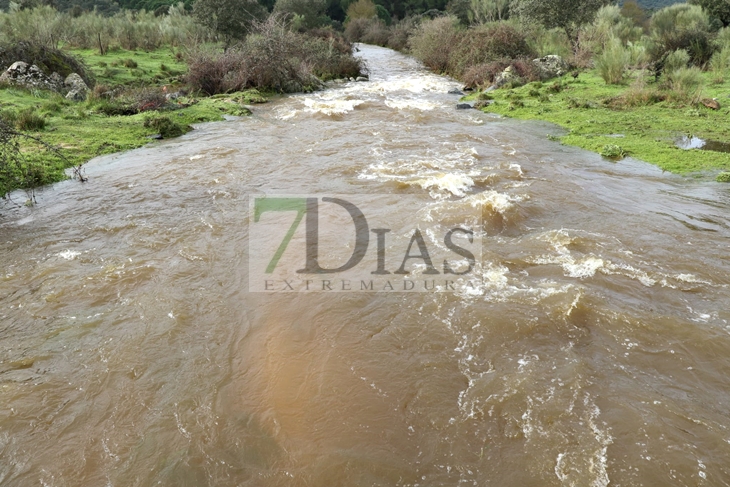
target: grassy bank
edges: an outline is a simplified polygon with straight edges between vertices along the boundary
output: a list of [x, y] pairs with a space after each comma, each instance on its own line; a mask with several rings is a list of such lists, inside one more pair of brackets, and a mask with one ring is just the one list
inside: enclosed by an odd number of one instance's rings
[[[654, 164], [665, 170], [680, 174], [703, 172], [714, 174], [721, 170], [730, 170], [730, 154], [705, 150], [684, 150], [677, 147], [675, 142], [682, 136], [692, 136], [715, 141], [730, 142], [730, 82], [712, 85], [706, 73], [707, 82], [702, 95], [707, 98], [717, 98], [722, 107], [718, 110], [712, 110], [701, 105], [688, 105], [665, 100], [643, 106], [626, 106], [636, 89], [626, 85], [607, 85], [594, 69], [583, 72], [575, 80], [570, 76], [546, 82], [533, 82], [518, 88], [493, 90], [487, 94], [494, 101], [484, 111], [521, 119], [534, 119], [552, 122], [564, 127], [569, 132], [559, 139], [562, 143], [579, 147], [616, 158], [626, 155]], [[478, 93], [468, 99], [479, 98]]]
[[[149, 52], [120, 50], [101, 56], [91, 51], [73, 51], [81, 57], [97, 79], [96, 88], [85, 102], [72, 102], [55, 93], [44, 90], [31, 90], [10, 86], [0, 88], [0, 119], [55, 148], [54, 152], [32, 138], [19, 138], [21, 153], [25, 167], [32, 167], [38, 177], [33, 184], [37, 186], [65, 179], [65, 169], [82, 164], [97, 156], [137, 148], [153, 142], [152, 137], [174, 137], [191, 130], [190, 124], [223, 120], [223, 115], [245, 116], [251, 113], [245, 105], [267, 101], [257, 90], [252, 90], [208, 97], [184, 96], [165, 101], [165, 94], [175, 91], [187, 67], [171, 49], [161, 49]], [[23, 187], [22, 178], [15, 179], [6, 174], [4, 180], [0, 176], [0, 194]], [[138, 111], [135, 98], [150, 100], [155, 109]], [[104, 96], [104, 92], [122, 92], [126, 94], [116, 98]]]

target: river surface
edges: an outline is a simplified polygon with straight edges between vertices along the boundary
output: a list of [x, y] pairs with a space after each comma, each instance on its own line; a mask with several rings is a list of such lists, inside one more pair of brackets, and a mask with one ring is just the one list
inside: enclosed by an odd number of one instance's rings
[[[677, 177], [630, 158], [617, 163], [547, 139], [561, 131], [552, 125], [497, 118], [474, 110], [456, 110], [455, 81], [428, 73], [412, 59], [382, 48], [360, 46], [372, 81], [338, 85], [317, 94], [291, 96], [254, 108], [254, 117], [199, 126], [187, 136], [96, 160], [87, 167], [88, 184], [69, 180], [43, 191], [35, 208], [3, 208], [0, 224], [0, 483], [4, 486], [676, 486], [730, 486], [730, 190], [727, 185]], [[388, 194], [420, 198], [436, 219], [469, 204], [483, 215], [482, 284], [476, 292], [248, 293], [249, 195], [253, 194]]]

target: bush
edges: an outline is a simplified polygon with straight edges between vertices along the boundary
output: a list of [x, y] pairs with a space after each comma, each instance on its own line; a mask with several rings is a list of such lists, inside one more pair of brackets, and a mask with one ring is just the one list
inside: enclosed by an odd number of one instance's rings
[[138, 66], [137, 62], [135, 60], [131, 59], [126, 59], [123, 61], [123, 65], [128, 68], [131, 69], [136, 69]]
[[623, 47], [620, 39], [613, 37], [607, 43], [602, 53], [596, 59], [595, 63], [600, 75], [607, 84], [618, 84], [622, 82], [631, 59], [630, 52]]
[[710, 60], [710, 65], [713, 76], [713, 81], [716, 83], [723, 83], [730, 67], [730, 46], [726, 46], [721, 50], [716, 52]]
[[361, 61], [352, 56], [351, 47], [342, 39], [333, 34], [326, 38], [302, 34], [290, 31], [273, 16], [268, 21], [256, 27], [256, 32], [248, 36], [245, 42], [222, 53], [203, 50], [193, 52], [190, 57], [187, 81], [193, 89], [202, 91], [210, 95], [242, 90], [249, 87], [286, 92], [306, 91], [317, 88], [321, 83], [316, 77], [324, 79], [358, 76], [362, 69]]
[[718, 182], [723, 182], [727, 183], [730, 182], [730, 172], [721, 172], [721, 173], [717, 175], [716, 180]]
[[459, 22], [455, 17], [445, 16], [421, 23], [414, 33], [410, 40], [411, 53], [427, 67], [437, 72], [444, 73], [448, 71], [452, 52], [465, 35], [459, 27]]
[[19, 112], [15, 123], [17, 128], [22, 131], [39, 131], [45, 128], [46, 122], [45, 118], [36, 114], [33, 108], [29, 108]]
[[651, 53], [653, 61], [659, 61], [669, 52], [680, 50], [686, 50], [690, 56], [690, 61], [696, 66], [701, 66], [708, 62], [716, 48], [710, 30], [710, 22], [708, 17], [701, 7], [682, 3], [673, 5], [657, 11], [651, 18], [652, 46]]
[[534, 58], [537, 54], [528, 44], [525, 35], [508, 23], [501, 22], [482, 25], [471, 29], [464, 35], [460, 36], [458, 44], [453, 47], [449, 64], [449, 73], [455, 76], [460, 77], [468, 67], [501, 59], [514, 59], [522, 57]]
[[604, 145], [600, 153], [604, 157], [614, 160], [618, 160], [623, 159], [626, 155], [624, 149], [617, 145], [613, 144]]
[[690, 57], [686, 50], [676, 50], [668, 54], [664, 62], [664, 72], [668, 73], [672, 73], [682, 68], [687, 67], [690, 61]]
[[682, 103], [697, 103], [701, 97], [703, 85], [703, 81], [701, 69], [694, 67], [688, 68], [680, 68], [670, 73], [666, 73], [666, 79], [664, 85], [667, 90], [669, 90], [668, 96], [671, 100]]
[[383, 46], [387, 46], [390, 35], [390, 31], [383, 21], [379, 19], [377, 19], [369, 23], [364, 32], [362, 38], [362, 42], [375, 45]]
[[409, 47], [409, 40], [415, 31], [419, 24], [418, 18], [412, 17], [407, 17], [396, 24], [391, 26], [389, 38], [387, 44], [389, 48], [400, 51], [406, 51]]
[[152, 128], [164, 138], [171, 138], [180, 136], [187, 132], [191, 128], [178, 124], [165, 115], [160, 117], [146, 118], [143, 124], [144, 128]]

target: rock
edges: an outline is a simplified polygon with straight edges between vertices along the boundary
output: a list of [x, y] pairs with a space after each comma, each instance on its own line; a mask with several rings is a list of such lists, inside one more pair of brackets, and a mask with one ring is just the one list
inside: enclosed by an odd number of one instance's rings
[[720, 103], [715, 99], [714, 99], [705, 98], [701, 100], [701, 102], [704, 106], [713, 110], [717, 110], [721, 108]]
[[474, 90], [474, 88], [470, 86], [464, 86], [462, 89], [462, 91], [466, 92], [470, 92]]
[[80, 76], [76, 73], [72, 73], [65, 78], [64, 85], [70, 90], [66, 96], [66, 99], [77, 101], [81, 101], [85, 100], [89, 90], [89, 88]]
[[498, 88], [503, 86], [509, 83], [521, 83], [521, 79], [512, 66], [508, 66], [504, 71], [496, 76], [494, 82], [494, 86]]
[[355, 78], [351, 77], [349, 79], [350, 82], [354, 82], [355, 80]]
[[47, 76], [35, 65], [30, 65], [21, 61], [17, 61], [10, 66], [0, 77], [0, 83], [6, 83], [21, 86], [27, 88], [38, 88], [56, 91], [60, 89], [56, 78], [51, 78]]
[[456, 105], [457, 110], [458, 109], [472, 109], [473, 107], [471, 104], [467, 103], [460, 103]]
[[61, 75], [56, 72], [53, 72], [49, 78], [50, 83], [54, 86], [54, 91], [60, 92], [63, 88], [64, 84], [64, 80]]
[[181, 92], [180, 91], [176, 91], [178, 92], [168, 93], [164, 97], [168, 100], [175, 100], [179, 98], [181, 96], [183, 96]]
[[162, 140], [163, 138], [164, 137], [160, 134], [155, 134], [147, 136], [147, 138], [155, 140]]
[[463, 96], [464, 94], [463, 92], [455, 88], [448, 90], [448, 94], [459, 95]]
[[548, 55], [541, 58], [535, 59], [533, 61], [540, 71], [540, 75], [541, 79], [545, 80], [561, 76], [569, 72], [569, 64], [558, 55]]
[[356, 79], [357, 82], [362, 82], [369, 81], [369, 77], [365, 76], [358, 76]]

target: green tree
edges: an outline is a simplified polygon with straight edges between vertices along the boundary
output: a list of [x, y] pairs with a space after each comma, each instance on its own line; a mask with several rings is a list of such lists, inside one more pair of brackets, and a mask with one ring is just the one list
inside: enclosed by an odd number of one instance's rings
[[327, 6], [326, 0], [276, 0], [274, 7], [274, 12], [284, 14], [290, 16], [298, 16], [298, 22], [302, 28], [311, 28], [316, 27], [325, 23], [327, 19], [325, 14], [325, 10]]
[[707, 13], [711, 19], [716, 19], [722, 22], [723, 26], [727, 26], [730, 25], [730, 0], [689, 0], [688, 3], [701, 6]]
[[255, 0], [197, 0], [193, 7], [193, 14], [199, 23], [217, 33], [223, 37], [227, 47], [235, 40], [244, 38], [255, 21], [263, 20], [268, 14], [266, 8]]
[[563, 29], [573, 45], [576, 46], [579, 27], [592, 21], [597, 11], [603, 6], [609, 3], [609, 0], [512, 0], [510, 7], [510, 12], [525, 21], [539, 23], [548, 28], [559, 28]]

